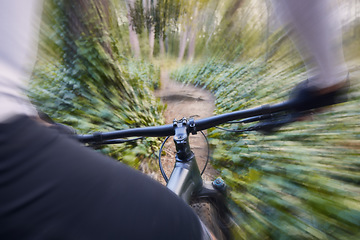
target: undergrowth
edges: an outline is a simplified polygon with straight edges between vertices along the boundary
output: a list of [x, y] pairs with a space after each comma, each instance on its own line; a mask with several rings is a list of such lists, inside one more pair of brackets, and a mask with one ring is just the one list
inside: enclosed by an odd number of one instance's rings
[[[313, 120], [293, 123], [270, 135], [253, 132], [237, 134], [225, 132], [218, 129], [211, 129], [208, 134], [212, 148], [212, 163], [217, 168], [231, 189], [230, 195], [233, 212], [239, 225], [236, 231], [239, 239], [352, 239], [359, 237], [360, 217], [360, 160], [359, 156], [360, 148], [358, 137], [360, 136], [359, 117], [359, 83], [353, 80], [349, 101], [335, 106], [330, 110], [314, 116]], [[296, 83], [304, 77], [301, 65], [294, 65], [290, 68], [283, 66], [278, 67], [271, 64], [266, 65], [260, 61], [233, 64], [219, 61], [207, 61], [209, 62], [187, 65], [171, 73], [173, 78], [184, 83], [190, 83], [204, 87], [212, 91], [216, 98], [216, 109], [214, 115], [287, 100], [287, 94]], [[236, 125], [235, 129], [242, 128]]]

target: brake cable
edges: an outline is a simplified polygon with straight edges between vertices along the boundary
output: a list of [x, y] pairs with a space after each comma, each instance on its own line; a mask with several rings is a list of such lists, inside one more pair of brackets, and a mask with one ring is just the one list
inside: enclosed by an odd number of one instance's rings
[[208, 139], [204, 133], [203, 131], [200, 131], [204, 137], [206, 141], [207, 145], [208, 153], [207, 155], [207, 159], [204, 166], [203, 170], [202, 170], [201, 174], [202, 176], [206, 168], [210, 158], [210, 145]]
[[[238, 121], [230, 121], [224, 124], [231, 124], [246, 123], [258, 121], [260, 122], [252, 126], [242, 129], [237, 130], [235, 129], [228, 129], [221, 127], [215, 126], [215, 128], [225, 131], [230, 132], [239, 133], [251, 131], [273, 132], [277, 128], [289, 123], [296, 121], [296, 118], [300, 116], [305, 115], [305, 113], [292, 114], [288, 113], [288, 114], [279, 115], [273, 114], [267, 114], [249, 118]], [[267, 122], [266, 121], [266, 120], [271, 120]]]
[[163, 177], [167, 184], [168, 180], [168, 177], [167, 177], [165, 172], [162, 166], [161, 160], [161, 156], [163, 147], [168, 139], [171, 137], [169, 136], [167, 136], [163, 142], [160, 148], [159, 152], [159, 156], [158, 158], [160, 170]]

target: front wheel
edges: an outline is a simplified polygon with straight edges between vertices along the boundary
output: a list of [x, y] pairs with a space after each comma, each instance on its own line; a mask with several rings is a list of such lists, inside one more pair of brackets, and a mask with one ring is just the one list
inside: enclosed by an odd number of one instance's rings
[[196, 202], [191, 204], [190, 205], [199, 217], [200, 219], [216, 238], [216, 239], [220, 240], [225, 239], [223, 240], [228, 239], [223, 232], [222, 228], [220, 227], [221, 221], [219, 217], [219, 215], [215, 207], [209, 202], [205, 200], [201, 200], [203, 201]]

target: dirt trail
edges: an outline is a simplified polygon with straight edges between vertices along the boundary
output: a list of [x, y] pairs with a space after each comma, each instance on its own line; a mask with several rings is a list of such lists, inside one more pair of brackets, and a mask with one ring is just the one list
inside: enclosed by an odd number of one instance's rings
[[[185, 85], [174, 81], [170, 79], [168, 71], [162, 69], [161, 74], [161, 89], [155, 92], [156, 96], [160, 98], [167, 106], [165, 113], [165, 118], [166, 124], [172, 123], [174, 119], [180, 120], [178, 119], [193, 117], [196, 119], [212, 116], [215, 106], [215, 98], [209, 91], [189, 85]], [[207, 145], [205, 140], [201, 133], [195, 135], [191, 135], [190, 140], [190, 146], [195, 154], [200, 171], [202, 170], [207, 158]], [[169, 178], [175, 162], [175, 148], [172, 137], [165, 143], [164, 150], [166, 155], [162, 157], [162, 161], [164, 169]], [[209, 163], [203, 177], [204, 180], [212, 180], [219, 175]], [[164, 183], [161, 174], [159, 174], [158, 180]]]

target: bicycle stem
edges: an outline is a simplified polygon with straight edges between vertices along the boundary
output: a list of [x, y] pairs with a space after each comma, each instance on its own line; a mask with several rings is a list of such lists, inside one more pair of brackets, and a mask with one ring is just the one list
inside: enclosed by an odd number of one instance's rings
[[182, 162], [186, 162], [190, 160], [193, 156], [193, 154], [190, 148], [189, 141], [189, 137], [187, 131], [187, 120], [184, 118], [179, 121], [174, 120], [174, 121], [173, 125], [175, 130], [174, 141], [176, 148], [176, 160]]

